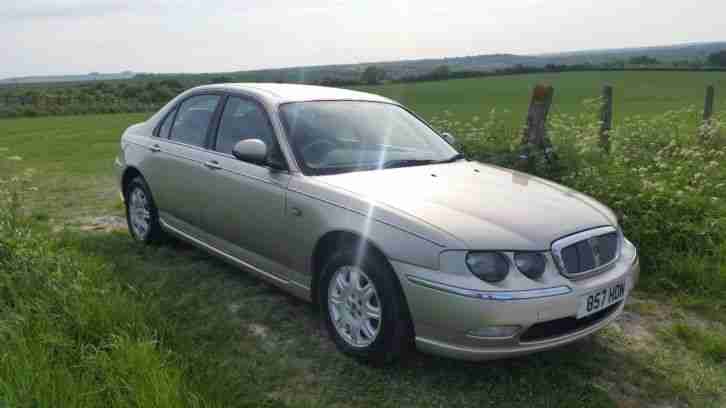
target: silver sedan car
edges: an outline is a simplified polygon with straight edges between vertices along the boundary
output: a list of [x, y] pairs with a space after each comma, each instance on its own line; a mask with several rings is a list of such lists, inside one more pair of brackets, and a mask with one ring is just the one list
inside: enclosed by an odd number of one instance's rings
[[624, 236], [612, 211], [592, 198], [552, 182], [507, 169], [466, 160], [453, 146], [451, 135], [441, 135], [403, 105], [380, 96], [342, 89], [288, 84], [229, 84], [198, 87], [179, 95], [148, 120], [125, 130], [116, 164], [131, 236], [142, 243], [158, 242], [167, 234], [181, 238], [318, 306], [330, 336], [342, 352], [374, 363], [391, 362], [415, 345], [421, 351], [462, 359], [482, 360], [522, 355], [567, 344], [599, 331], [619, 315], [639, 276], [639, 263], [635, 248]]

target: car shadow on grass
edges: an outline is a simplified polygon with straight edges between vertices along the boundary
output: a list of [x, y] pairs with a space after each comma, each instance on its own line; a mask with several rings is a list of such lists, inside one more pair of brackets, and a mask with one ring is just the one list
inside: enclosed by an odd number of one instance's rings
[[435, 357], [413, 352], [406, 360], [392, 366], [377, 368], [358, 362], [339, 353], [321, 329], [316, 311], [312, 306], [187, 244], [174, 240], [157, 247], [144, 247], [132, 242], [125, 233], [72, 233], [67, 245], [98, 257], [113, 268], [121, 283], [136, 291], [166, 328], [160, 335], [163, 343], [185, 362], [187, 379], [203, 395], [212, 395], [226, 405], [258, 396], [292, 406], [458, 406], [558, 406], [618, 407], [642, 406], [643, 402], [675, 398], [666, 375], [649, 367], [644, 358], [614, 344], [608, 336], [598, 335], [552, 351], [506, 360], [472, 363]]

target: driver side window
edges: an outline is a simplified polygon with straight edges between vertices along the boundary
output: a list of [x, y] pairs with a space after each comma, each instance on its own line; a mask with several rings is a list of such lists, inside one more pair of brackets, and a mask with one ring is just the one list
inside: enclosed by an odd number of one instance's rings
[[276, 145], [273, 131], [270, 125], [267, 114], [260, 105], [252, 101], [238, 97], [231, 96], [228, 99], [222, 114], [216, 141], [215, 150], [222, 153], [231, 154], [234, 147], [239, 141], [249, 139], [259, 139], [266, 143], [269, 149], [275, 149]]

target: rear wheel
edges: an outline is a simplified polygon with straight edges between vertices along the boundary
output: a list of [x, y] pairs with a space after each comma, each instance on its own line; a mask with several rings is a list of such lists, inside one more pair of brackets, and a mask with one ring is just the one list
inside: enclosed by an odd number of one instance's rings
[[390, 266], [383, 257], [370, 251], [357, 263], [354, 249], [341, 249], [332, 254], [323, 268], [319, 288], [320, 304], [324, 314], [327, 331], [342, 352], [365, 361], [377, 364], [389, 363], [399, 358], [407, 351], [412, 336], [407, 310], [401, 293]]
[[164, 238], [164, 234], [159, 222], [158, 211], [156, 207], [150, 189], [142, 177], [136, 177], [127, 186], [125, 190], [126, 215], [129, 232], [136, 241], [148, 244], [161, 242]]

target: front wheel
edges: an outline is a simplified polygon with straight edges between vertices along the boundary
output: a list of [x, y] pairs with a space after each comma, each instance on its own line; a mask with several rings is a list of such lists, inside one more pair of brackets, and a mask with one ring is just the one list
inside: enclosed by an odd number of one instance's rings
[[325, 311], [325, 319], [328, 332], [340, 350], [347, 354], [365, 361], [377, 364], [389, 363], [401, 357], [407, 350], [411, 340], [410, 322], [403, 297], [395, 279], [394, 272], [382, 256], [370, 252], [358, 262], [354, 251], [349, 249], [335, 251], [323, 268], [320, 285], [320, 300], [321, 310]]
[[128, 227], [130, 233], [135, 240], [146, 244], [162, 242], [164, 234], [159, 221], [158, 212], [153, 199], [149, 188], [142, 177], [135, 178], [127, 185], [125, 193], [126, 214]]

